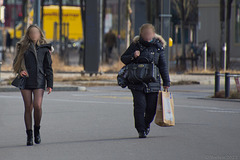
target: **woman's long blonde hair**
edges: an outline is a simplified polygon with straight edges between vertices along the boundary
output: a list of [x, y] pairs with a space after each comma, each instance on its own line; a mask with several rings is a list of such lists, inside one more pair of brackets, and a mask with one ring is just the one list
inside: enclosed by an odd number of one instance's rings
[[40, 33], [40, 38], [37, 43], [39, 45], [46, 44], [47, 42], [44, 35], [42, 31], [37, 25], [33, 24], [31, 25], [27, 28], [27, 30], [25, 34], [19, 42], [17, 42], [16, 47], [16, 57], [15, 57], [13, 65], [13, 69], [15, 73], [19, 73], [21, 70], [21, 66], [26, 64], [22, 64], [24, 56], [25, 51], [28, 49], [32, 41], [29, 35], [30, 34], [30, 30], [34, 27], [38, 29]]

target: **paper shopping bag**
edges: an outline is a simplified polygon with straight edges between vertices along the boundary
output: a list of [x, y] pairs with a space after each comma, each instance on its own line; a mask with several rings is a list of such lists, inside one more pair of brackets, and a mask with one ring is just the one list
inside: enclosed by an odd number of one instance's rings
[[174, 109], [174, 105], [172, 93], [168, 92], [164, 92], [160, 91], [159, 93], [157, 106], [156, 110], [155, 123], [160, 126], [174, 126], [175, 124]]

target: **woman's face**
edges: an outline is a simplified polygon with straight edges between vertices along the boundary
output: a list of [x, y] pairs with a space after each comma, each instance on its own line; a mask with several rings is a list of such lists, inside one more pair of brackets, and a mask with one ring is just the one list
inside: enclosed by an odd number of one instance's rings
[[155, 33], [152, 28], [147, 28], [143, 30], [141, 34], [141, 38], [142, 37], [144, 41], [148, 41], [148, 42], [152, 41], [153, 37], [154, 39]]
[[32, 27], [29, 32], [29, 36], [31, 40], [36, 42], [37, 41], [39, 40], [41, 36], [40, 32], [36, 27]]

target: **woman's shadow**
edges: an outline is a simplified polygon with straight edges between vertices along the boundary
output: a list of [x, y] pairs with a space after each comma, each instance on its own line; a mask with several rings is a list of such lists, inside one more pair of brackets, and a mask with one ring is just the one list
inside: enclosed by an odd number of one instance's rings
[[[137, 137], [132, 137], [120, 138], [98, 139], [84, 140], [70, 141], [54, 142], [44, 143], [39, 144], [41, 145], [32, 145], [35, 146], [52, 145], [63, 144], [70, 144], [83, 143], [100, 142], [106, 142], [117, 141], [134, 140], [143, 140], [159, 138], [165, 137], [167, 136], [151, 136], [145, 139], [140, 139]], [[12, 146], [0, 146], [0, 149], [8, 149], [13, 148], [28, 147], [25, 145], [14, 145]]]

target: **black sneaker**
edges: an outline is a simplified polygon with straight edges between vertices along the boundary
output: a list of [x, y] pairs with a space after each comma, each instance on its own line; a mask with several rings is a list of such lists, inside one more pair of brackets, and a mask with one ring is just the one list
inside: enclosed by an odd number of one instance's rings
[[148, 135], [150, 131], [150, 125], [147, 125], [145, 129], [146, 136], [147, 135]]
[[146, 133], [144, 132], [139, 132], [139, 138], [146, 138]]

